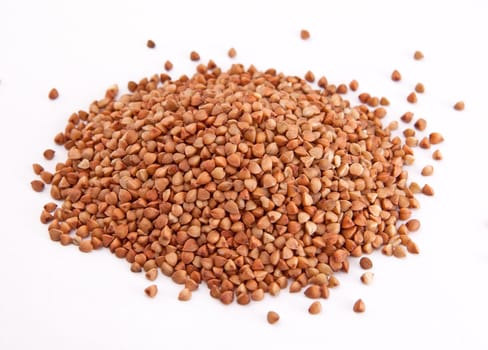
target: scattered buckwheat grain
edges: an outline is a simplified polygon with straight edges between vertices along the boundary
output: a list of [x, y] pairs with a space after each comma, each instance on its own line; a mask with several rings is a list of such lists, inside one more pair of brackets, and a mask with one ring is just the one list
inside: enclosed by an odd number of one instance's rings
[[39, 180], [35, 180], [31, 181], [31, 186], [33, 190], [37, 192], [41, 192], [43, 191], [45, 186], [43, 182]]
[[353, 91], [357, 91], [357, 90], [359, 86], [358, 82], [356, 80], [352, 80], [349, 84], [349, 88]]
[[428, 196], [432, 196], [434, 195], [434, 191], [432, 187], [430, 185], [426, 184], [422, 187], [422, 193]]
[[58, 98], [59, 97], [59, 93], [57, 89], [56, 88], [52, 88], [49, 92], [48, 96], [49, 98], [49, 99], [53, 100]]
[[413, 104], [417, 102], [417, 97], [415, 92], [410, 93], [407, 97], [407, 100], [408, 102]]
[[308, 40], [310, 38], [310, 34], [308, 30], [302, 29], [300, 32], [300, 36], [302, 40]]
[[183, 301], [187, 301], [191, 299], [192, 293], [189, 288], [184, 287], [180, 292], [178, 296], [178, 300]]
[[421, 175], [424, 176], [431, 176], [433, 174], [434, 170], [433, 166], [432, 165], [428, 165], [424, 167], [421, 171]]
[[155, 297], [158, 291], [158, 290], [157, 286], [153, 284], [153, 285], [148, 286], [144, 291], [147, 296], [152, 298]]
[[280, 318], [279, 314], [274, 311], [269, 311], [267, 314], [267, 322], [270, 324], [274, 324], [278, 322]]
[[354, 304], [353, 307], [353, 311], [357, 313], [363, 313], [365, 310], [365, 304], [362, 299], [358, 299]]
[[460, 111], [464, 110], [465, 106], [464, 102], [463, 101], [459, 101], [454, 104], [454, 109], [458, 111]]
[[439, 133], [438, 132], [434, 132], [429, 135], [429, 140], [430, 144], [435, 145], [440, 143], [444, 141], [444, 140], [443, 136]]
[[164, 68], [167, 72], [168, 71], [172, 70], [173, 66], [172, 62], [168, 60], [164, 63]]
[[415, 91], [418, 93], [423, 93], [425, 92], [425, 88], [423, 84], [421, 83], [417, 83], [415, 86]]
[[400, 119], [404, 122], [406, 123], [410, 123], [412, 121], [414, 114], [411, 112], [407, 112], [403, 114]]
[[236, 49], [235, 51], [235, 47], [234, 49], [233, 47], [229, 49], [228, 52], [228, 56], [231, 58], [235, 58], [237, 54]]
[[322, 309], [322, 303], [321, 305], [320, 301], [315, 301], [309, 306], [308, 311], [310, 314], [315, 315], [321, 313]]
[[44, 158], [47, 160], [52, 160], [54, 158], [55, 152], [54, 150], [50, 149], [46, 149], [43, 153]]
[[401, 79], [401, 75], [399, 71], [398, 70], [394, 70], [391, 75], [391, 79], [394, 81], [400, 81]]
[[200, 55], [195, 51], [191, 51], [190, 55], [190, 59], [193, 61], [199, 61], [200, 59]]
[[311, 83], [313, 83], [315, 81], [315, 77], [313, 73], [309, 69], [305, 75], [305, 80]]
[[443, 158], [442, 154], [440, 150], [435, 150], [432, 154], [432, 158], [435, 160], [442, 160]]
[[368, 271], [364, 273], [363, 273], [360, 278], [361, 282], [366, 285], [370, 285], [373, 281], [374, 277], [374, 273]]
[[427, 123], [425, 119], [421, 118], [417, 120], [414, 125], [415, 128], [420, 131], [424, 131], [426, 129], [427, 125]]
[[372, 260], [367, 257], [362, 257], [359, 262], [362, 269], [363, 269], [367, 270], [372, 268], [373, 266]]

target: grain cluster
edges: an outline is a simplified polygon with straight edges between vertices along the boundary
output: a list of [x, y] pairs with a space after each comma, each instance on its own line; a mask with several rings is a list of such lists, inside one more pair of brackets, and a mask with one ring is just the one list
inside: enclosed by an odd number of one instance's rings
[[[117, 87], [110, 88], [103, 99], [93, 102], [87, 111], [79, 111], [71, 116], [65, 129], [54, 140], [68, 150], [67, 160], [57, 164], [54, 173], [46, 174], [44, 182], [33, 182], [32, 188], [42, 192], [44, 183], [50, 185], [50, 195], [62, 205], [43, 210], [41, 220], [49, 225], [50, 238], [64, 245], [74, 244], [83, 252], [106, 248], [119, 258], [127, 260], [132, 272], [143, 272], [151, 282], [161, 273], [184, 287], [178, 299], [189, 300], [192, 292], [203, 282], [208, 286], [211, 296], [227, 304], [236, 301], [240, 304], [262, 299], [266, 293], [274, 295], [289, 287], [291, 292], [303, 291], [308, 298], [328, 298], [328, 288], [336, 285], [335, 272], [349, 270], [349, 259], [380, 250], [400, 258], [412, 243], [408, 232], [418, 229], [417, 223], [410, 218], [412, 210], [420, 206], [409, 186], [405, 165], [414, 151], [381, 122], [387, 110], [362, 104], [353, 106], [323, 77], [319, 91], [302, 79], [278, 73], [272, 68], [265, 71], [236, 64], [224, 72], [211, 61], [206, 65], [200, 63], [194, 76], [171, 80], [165, 73], [128, 84], [130, 92], [119, 96]], [[442, 141], [442, 136], [433, 133], [429, 141], [433, 144]], [[193, 51], [192, 60], [200, 59]]]

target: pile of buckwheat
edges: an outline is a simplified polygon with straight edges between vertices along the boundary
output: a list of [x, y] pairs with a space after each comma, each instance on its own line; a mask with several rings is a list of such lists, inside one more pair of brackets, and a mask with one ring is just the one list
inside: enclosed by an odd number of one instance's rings
[[[236, 301], [243, 305], [263, 299], [266, 293], [275, 295], [287, 287], [291, 293], [302, 291], [311, 299], [328, 298], [330, 289], [339, 283], [334, 273], [349, 270], [349, 257], [359, 257], [377, 250], [400, 258], [419, 250], [408, 234], [419, 229], [421, 223], [412, 217], [412, 210], [418, 208], [417, 192], [433, 195], [432, 187], [409, 182], [406, 166], [414, 161], [414, 149], [442, 142], [442, 135], [434, 133], [419, 142], [413, 129], [404, 130], [405, 140], [391, 135], [398, 123], [382, 126], [388, 100], [360, 94], [361, 103], [356, 105], [340, 96], [348, 90], [345, 84], [335, 86], [320, 77], [318, 90], [302, 79], [277, 72], [234, 64], [226, 72], [211, 61], [197, 66], [195, 74], [172, 80], [166, 73], [128, 84], [129, 93], [119, 96], [116, 85], [107, 91], [105, 97], [92, 103], [87, 110], [72, 114], [64, 131], [55, 136], [55, 143], [68, 149], [68, 157], [51, 172], [34, 163], [34, 171], [42, 178], [31, 183], [34, 190], [42, 191], [47, 184], [54, 202], [46, 203], [40, 220], [49, 226], [50, 238], [64, 245], [76, 245], [83, 253], [105, 248], [129, 263], [132, 272], [143, 272], [153, 282], [160, 272], [183, 286], [178, 298], [187, 301], [202, 282], [209, 288], [211, 296], [226, 304]], [[311, 314], [320, 313], [322, 307], [317, 300], [309, 308]], [[365, 306], [360, 298], [353, 306], [354, 311], [363, 313]], [[367, 272], [360, 278], [366, 285], [372, 282], [373, 272]], [[370, 258], [362, 258], [360, 264], [365, 270], [373, 267]], [[157, 285], [150, 285], [145, 292], [150, 297], [157, 295]], [[267, 316], [270, 323], [278, 321], [279, 315], [272, 310]], [[415, 129], [425, 130], [427, 121], [418, 119]], [[426, 166], [421, 175], [431, 175], [434, 167]], [[410, 123], [414, 114], [406, 113], [401, 120]], [[45, 150], [46, 159], [54, 158], [54, 150]], [[348, 87], [355, 92], [359, 84], [354, 80]], [[443, 157], [436, 149], [432, 156], [436, 161]], [[392, 79], [399, 82], [401, 73], [394, 71]], [[191, 52], [191, 60], [200, 60], [198, 53]], [[310, 34], [303, 30], [300, 37], [307, 40]], [[309, 72], [306, 80], [314, 81], [313, 73]], [[236, 52], [232, 47], [228, 55], [235, 58]], [[173, 65], [167, 60], [165, 67], [169, 71]], [[415, 58], [420, 60], [424, 56], [417, 51]], [[156, 46], [151, 39], [147, 45], [152, 48]]]

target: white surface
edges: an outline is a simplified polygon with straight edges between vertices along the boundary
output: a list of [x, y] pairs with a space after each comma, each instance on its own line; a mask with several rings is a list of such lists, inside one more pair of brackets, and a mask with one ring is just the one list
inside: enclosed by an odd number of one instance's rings
[[[320, 348], [405, 349], [417, 348], [488, 349], [486, 329], [488, 310], [488, 227], [486, 165], [488, 118], [486, 111], [487, 54], [486, 50], [487, 4], [481, 1], [455, 1], [437, 2], [417, 1], [308, 1], [290, 2], [240, 1], [236, 2], [160, 1], [0, 1], [0, 70], [1, 166], [0, 349], [132, 349], [145, 348], [212, 349], [294, 348], [317, 344]], [[238, 51], [237, 61], [263, 68], [273, 67], [290, 75], [303, 75], [308, 69], [336, 83], [358, 79], [361, 90], [388, 97], [393, 102], [390, 117], [397, 117], [409, 108], [428, 120], [429, 131], [442, 131], [447, 141], [440, 146], [446, 160], [435, 164], [435, 175], [428, 179], [437, 193], [433, 198], [421, 198], [422, 208], [414, 215], [422, 220], [422, 229], [414, 235], [422, 254], [401, 260], [374, 255], [376, 282], [367, 287], [360, 284], [358, 262], [352, 261], [350, 275], [340, 277], [342, 283], [323, 304], [323, 314], [308, 316], [309, 299], [286, 292], [245, 307], [234, 305], [226, 307], [210, 298], [204, 285], [187, 304], [175, 300], [180, 287], [161, 276], [157, 281], [161, 293], [153, 301], [145, 297], [142, 290], [149, 284], [141, 274], [131, 274], [128, 264], [103, 251], [87, 255], [72, 247], [63, 247], [50, 241], [45, 227], [38, 222], [39, 213], [48, 196], [33, 193], [28, 183], [34, 178], [30, 164], [42, 160], [42, 150], [53, 146], [53, 135], [63, 129], [70, 114], [102, 96], [106, 88], [115, 82], [125, 89], [126, 81], [161, 72], [164, 61], [171, 58], [175, 66], [172, 76], [193, 72], [188, 52], [197, 50], [205, 63], [210, 58], [228, 67], [227, 49], [233, 45]], [[404, 99], [418, 81], [425, 83], [426, 90], [415, 107], [408, 106]], [[351, 312], [352, 304], [359, 296], [366, 302], [367, 313], [359, 315]], [[282, 320], [273, 327], [265, 322], [266, 312], [271, 309], [278, 311]], [[393, 69], [400, 69], [405, 80], [399, 85], [388, 79]], [[411, 171], [432, 162], [426, 153], [418, 152], [418, 163]], [[463, 113], [453, 111], [451, 105], [460, 98], [467, 103]], [[54, 85], [60, 92], [60, 98], [54, 102], [47, 99], [47, 93]], [[299, 40], [299, 29], [308, 28], [313, 38], [307, 42]], [[419, 63], [411, 58], [415, 49], [424, 51], [425, 59]], [[144, 46], [149, 37], [158, 45], [153, 51]]]

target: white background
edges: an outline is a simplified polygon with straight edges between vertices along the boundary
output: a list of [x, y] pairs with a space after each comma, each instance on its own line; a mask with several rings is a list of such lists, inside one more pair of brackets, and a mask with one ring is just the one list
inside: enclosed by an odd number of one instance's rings
[[[264, 1], [35, 1], [1, 0], [0, 5], [0, 169], [0, 349], [131, 349], [146, 348], [213, 349], [294, 348], [315, 344], [321, 348], [406, 349], [416, 348], [487, 349], [488, 282], [487, 129], [487, 4], [482, 1]], [[309, 299], [283, 291], [279, 296], [246, 306], [224, 306], [210, 298], [204, 285], [186, 304], [176, 300], [180, 288], [163, 276], [157, 280], [160, 291], [156, 299], [146, 298], [142, 290], [150, 283], [140, 274], [130, 273], [128, 264], [103, 250], [87, 255], [72, 247], [63, 247], [50, 241], [38, 218], [43, 204], [48, 201], [48, 193], [36, 194], [30, 188], [32, 162], [40, 162], [50, 169], [64, 157], [60, 148], [54, 162], [43, 161], [42, 150], [53, 146], [53, 136], [63, 129], [70, 114], [102, 96], [106, 88], [115, 83], [125, 90], [126, 82], [161, 72], [166, 58], [174, 63], [173, 77], [191, 73], [196, 65], [188, 60], [190, 50], [197, 50], [205, 63], [210, 58], [227, 68], [231, 61], [225, 53], [233, 45], [238, 51], [237, 61], [264, 69], [272, 67], [291, 75], [303, 75], [309, 68], [318, 76], [325, 74], [333, 84], [358, 79], [361, 90], [390, 98], [389, 118], [393, 120], [409, 109], [428, 120], [428, 131], [441, 131], [447, 140], [440, 146], [446, 160], [435, 164], [435, 175], [427, 179], [416, 176], [423, 165], [433, 163], [428, 152], [417, 152], [417, 164], [411, 167], [411, 178], [432, 184], [436, 193], [432, 198], [420, 197], [422, 208], [414, 214], [422, 223], [422, 229], [414, 235], [422, 254], [401, 260], [374, 254], [375, 283], [366, 287], [359, 282], [360, 271], [357, 260], [351, 261], [351, 273], [339, 276], [342, 283], [323, 304], [323, 313], [315, 317], [308, 314]], [[425, 84], [426, 92], [415, 106], [407, 105], [405, 97], [419, 80]], [[266, 323], [266, 311], [273, 309], [280, 313], [281, 321], [272, 327]], [[359, 315], [350, 311], [356, 298], [364, 299], [368, 312]], [[392, 69], [400, 69], [404, 82], [394, 84], [389, 78]], [[299, 40], [299, 29], [308, 28], [313, 38], [306, 42]], [[466, 111], [457, 113], [451, 106], [459, 99], [466, 101]], [[56, 86], [61, 94], [57, 101], [48, 101], [47, 92]], [[414, 61], [411, 54], [418, 49], [425, 53], [424, 61]], [[158, 46], [152, 51], [144, 45], [150, 37]]]

